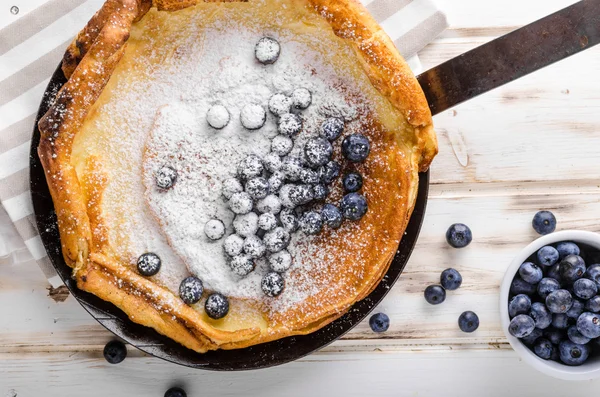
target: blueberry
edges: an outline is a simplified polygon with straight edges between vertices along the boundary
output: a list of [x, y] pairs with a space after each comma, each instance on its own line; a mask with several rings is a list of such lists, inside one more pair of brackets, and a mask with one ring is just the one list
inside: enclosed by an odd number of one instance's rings
[[179, 296], [186, 304], [190, 305], [198, 302], [200, 299], [204, 290], [203, 284], [201, 280], [193, 276], [189, 276], [182, 281], [179, 287]]
[[536, 302], [531, 305], [531, 309], [529, 314], [534, 320], [536, 329], [545, 329], [549, 327], [552, 322], [553, 317], [544, 304], [539, 302]]
[[297, 217], [292, 210], [288, 209], [284, 209], [280, 212], [279, 219], [284, 230], [291, 233], [297, 230], [299, 226]]
[[[289, 196], [288, 194], [289, 199], [293, 205], [295, 207], [306, 204], [313, 200], [314, 196], [312, 186], [308, 185], [291, 185], [291, 188], [289, 190]], [[282, 197], [282, 200], [285, 206], [286, 200]]]
[[228, 314], [229, 308], [229, 303], [228, 298], [218, 293], [214, 293], [209, 295], [205, 303], [204, 309], [206, 313], [210, 318], [215, 319], [220, 319], [224, 317]]
[[567, 290], [563, 289], [559, 289], [552, 292], [545, 298], [545, 302], [547, 307], [550, 312], [555, 313], [565, 313], [572, 307], [573, 301], [571, 294]]
[[312, 102], [312, 94], [308, 89], [304, 88], [298, 88], [293, 91], [291, 96], [293, 105], [295, 109], [302, 110], [308, 108]]
[[336, 229], [340, 227], [342, 223], [343, 219], [342, 214], [338, 207], [332, 204], [324, 204], [321, 210], [321, 215], [325, 224], [332, 229]]
[[281, 116], [278, 121], [278, 132], [284, 136], [293, 137], [297, 135], [301, 131], [303, 124], [302, 119], [297, 115], [292, 113], [288, 113]]
[[313, 185], [319, 183], [319, 176], [317, 172], [313, 170], [307, 168], [303, 168], [300, 173], [300, 180], [304, 183]]
[[[573, 304], [566, 314], [571, 318], [578, 318], [584, 310], [585, 304], [579, 300], [575, 299], [574, 298], [573, 303]], [[598, 303], [600, 304], [600, 298]], [[599, 308], [600, 310], [600, 305]]]
[[458, 321], [459, 328], [464, 332], [469, 333], [474, 332], [478, 328], [479, 324], [479, 320], [478, 315], [471, 311], [465, 311], [459, 316]]
[[321, 184], [317, 184], [312, 187], [313, 192], [313, 196], [315, 200], [322, 200], [326, 199], [329, 194], [329, 188], [325, 185]]
[[522, 294], [518, 294], [512, 298], [509, 302], [508, 306], [508, 310], [510, 318], [512, 318], [520, 314], [527, 314], [530, 312], [532, 304], [531, 300], [528, 295]]
[[245, 186], [245, 190], [253, 199], [257, 200], [265, 198], [269, 193], [269, 185], [267, 179], [263, 177], [255, 177], [247, 181]]
[[600, 312], [600, 296], [597, 295], [589, 299], [585, 304], [585, 310], [591, 312], [597, 313]]
[[270, 213], [276, 215], [281, 211], [281, 202], [278, 196], [274, 195], [275, 194], [271, 194], [264, 198], [265, 199], [260, 200], [256, 203], [256, 207], [259, 212], [263, 214], [266, 213]]
[[245, 238], [243, 248], [244, 252], [248, 257], [252, 259], [256, 259], [265, 255], [266, 249], [265, 245], [261, 239], [258, 236], [252, 235]]
[[231, 257], [233, 257], [241, 254], [243, 250], [243, 246], [244, 240], [240, 235], [233, 234], [229, 236], [224, 240], [223, 246], [225, 253]]
[[559, 254], [561, 260], [570, 255], [580, 255], [580, 249], [575, 243], [571, 242], [562, 242], [557, 244], [556, 248], [559, 253]]
[[161, 260], [159, 256], [153, 253], [149, 252], [150, 253], [145, 253], [140, 256], [137, 261], [137, 266], [138, 272], [142, 275], [147, 277], [152, 276], [158, 273], [161, 267]]
[[576, 324], [578, 329], [581, 334], [591, 339], [600, 337], [600, 314], [587, 312], [583, 312], [579, 317]]
[[379, 333], [387, 331], [389, 327], [390, 323], [389, 317], [383, 313], [377, 313], [372, 315], [369, 320], [369, 324], [373, 332]]
[[253, 260], [249, 255], [242, 254], [234, 257], [229, 261], [229, 265], [233, 273], [240, 277], [244, 277], [251, 273], [255, 268], [255, 264]]
[[524, 344], [529, 345], [533, 345], [538, 338], [542, 337], [543, 333], [544, 332], [540, 329], [536, 327], [530, 334], [520, 339]]
[[258, 61], [263, 64], [272, 64], [276, 62], [279, 56], [281, 50], [280, 45], [276, 39], [269, 37], [262, 37], [257, 43], [255, 47], [255, 56]]
[[340, 208], [344, 217], [344, 218], [355, 221], [360, 219], [367, 213], [368, 207], [365, 197], [357, 193], [349, 193], [344, 196], [340, 204]]
[[[275, 253], [280, 251], [284, 249], [289, 245], [290, 239], [290, 235], [288, 231], [281, 227], [278, 227], [273, 230], [266, 233], [263, 237], [263, 241], [266, 247], [267, 251], [271, 253]], [[280, 220], [284, 219], [280, 215]]]
[[545, 266], [552, 266], [558, 262], [559, 258], [559, 254], [557, 250], [551, 246], [543, 246], [537, 253], [537, 259], [539, 264]]
[[309, 139], [305, 144], [304, 148], [304, 152], [306, 160], [311, 167], [317, 167], [325, 165], [331, 158], [333, 152], [333, 148], [330, 142], [327, 139], [320, 137]]
[[300, 227], [302, 231], [306, 234], [312, 235], [317, 234], [322, 230], [323, 224], [323, 220], [320, 214], [314, 211], [310, 211], [303, 214], [299, 221]]
[[556, 228], [556, 218], [551, 212], [547, 211], [538, 211], [535, 215], [532, 221], [532, 225], [534, 229], [538, 234], [545, 235], [553, 232]]
[[291, 267], [293, 259], [290, 253], [286, 250], [283, 250], [276, 253], [269, 255], [268, 261], [270, 268], [274, 271], [279, 273], [287, 271]]
[[569, 317], [564, 313], [557, 314], [559, 313], [552, 315], [552, 326], [557, 329], [567, 329], [569, 326]]
[[597, 294], [598, 292], [597, 284], [593, 281], [585, 278], [582, 278], [575, 281], [573, 285], [573, 291], [576, 296], [582, 299], [586, 300], [591, 298]]
[[566, 281], [571, 283], [582, 277], [586, 273], [586, 268], [585, 263], [581, 257], [577, 255], [569, 255], [563, 259], [560, 263], [560, 268], [561, 278]]
[[535, 328], [535, 322], [531, 317], [524, 314], [520, 314], [513, 318], [510, 323], [508, 329], [510, 334], [518, 338], [522, 338], [527, 336], [531, 334]]
[[362, 176], [358, 173], [354, 172], [350, 172], [344, 176], [343, 181], [343, 185], [346, 192], [355, 192], [359, 191], [362, 187], [363, 183]]
[[561, 341], [566, 339], [566, 334], [563, 330], [559, 330], [552, 327], [548, 327], [544, 332], [544, 336], [552, 342], [553, 344], [558, 345]]
[[531, 284], [537, 284], [543, 277], [543, 273], [541, 268], [531, 262], [524, 262], [519, 268], [519, 274], [524, 281]]
[[289, 137], [282, 135], [277, 135], [272, 139], [271, 144], [271, 151], [276, 154], [280, 156], [284, 156], [290, 153], [293, 147], [293, 140]]
[[224, 236], [225, 232], [225, 227], [222, 221], [218, 219], [212, 219], [205, 223], [204, 232], [207, 237], [211, 240], [219, 240]]
[[275, 173], [281, 169], [282, 164], [281, 157], [276, 153], [272, 152], [270, 153], [269, 153], [263, 157], [263, 164], [265, 169], [271, 173]]
[[167, 190], [173, 187], [176, 183], [178, 174], [176, 170], [169, 166], [162, 166], [157, 172], [155, 176], [155, 181], [158, 188], [163, 190]]
[[326, 119], [321, 126], [321, 135], [330, 141], [333, 141], [339, 137], [342, 133], [344, 129], [344, 121], [340, 118], [333, 117]]
[[539, 338], [534, 344], [533, 349], [535, 354], [539, 357], [543, 359], [547, 360], [551, 358], [554, 347], [551, 342], [547, 339], [543, 338]]
[[370, 150], [370, 144], [368, 138], [361, 134], [353, 134], [346, 137], [342, 142], [342, 153], [346, 159], [352, 162], [362, 162], [366, 159], [369, 154]]
[[445, 301], [446, 296], [446, 292], [444, 288], [438, 285], [430, 285], [425, 289], [424, 294], [425, 299], [429, 304], [436, 305], [441, 303]]
[[263, 127], [266, 122], [267, 114], [265, 110], [261, 105], [255, 103], [251, 103], [246, 105], [241, 109], [240, 116], [240, 121], [243, 127], [251, 131], [257, 130]]
[[281, 170], [288, 180], [293, 181], [299, 181], [303, 168], [303, 162], [300, 158], [293, 156], [288, 156], [283, 159], [282, 163]]
[[125, 344], [120, 341], [116, 340], [112, 340], [105, 345], [103, 352], [104, 357], [108, 363], [113, 364], [117, 364], [122, 362], [126, 358], [127, 354], [127, 350]]
[[258, 219], [258, 226], [260, 230], [266, 231], [270, 231], [274, 229], [277, 225], [277, 218], [274, 214], [267, 212], [262, 214], [261, 214]]
[[264, 170], [264, 167], [262, 161], [258, 156], [252, 154], [247, 156], [242, 160], [240, 162], [237, 167], [237, 173], [242, 179], [247, 180], [256, 177], [261, 176]]
[[441, 273], [440, 280], [441, 285], [447, 290], [456, 290], [461, 286], [462, 282], [462, 276], [456, 269], [450, 268], [445, 270]]
[[206, 116], [207, 122], [211, 127], [218, 130], [224, 128], [228, 124], [230, 120], [230, 116], [229, 112], [226, 107], [220, 104], [212, 105], [208, 111]]
[[285, 281], [279, 273], [275, 272], [269, 272], [262, 278], [261, 283], [261, 288], [265, 295], [271, 297], [275, 297], [281, 294], [285, 287]]
[[511, 284], [510, 291], [511, 294], [514, 295], [522, 294], [531, 295], [536, 291], [536, 286], [528, 283], [523, 280], [518, 276], [513, 279]]
[[590, 342], [592, 338], [589, 338], [581, 334], [578, 330], [576, 326], [570, 326], [567, 331], [567, 335], [570, 341], [577, 344], [586, 344]]
[[560, 358], [563, 363], [568, 365], [575, 366], [583, 364], [587, 359], [589, 355], [589, 347], [586, 345], [575, 344], [569, 340], [564, 340], [559, 344], [559, 348]]
[[269, 193], [270, 195], [274, 195], [278, 193], [281, 188], [284, 184], [286, 176], [285, 175], [283, 171], [279, 170], [270, 175], [267, 181], [268, 181], [269, 185]]
[[465, 247], [471, 243], [472, 239], [472, 233], [469, 227], [464, 224], [460, 223], [456, 223], [449, 227], [446, 233], [446, 240], [451, 247], [456, 248], [461, 248]]
[[330, 161], [322, 167], [319, 167], [318, 172], [321, 182], [327, 185], [330, 184], [339, 176], [341, 168], [339, 164], [335, 161]]
[[172, 387], [165, 392], [164, 397], [187, 397], [187, 395], [185, 391], [181, 388], [177, 387]]
[[560, 362], [560, 358], [559, 349], [555, 346], [552, 352], [552, 354], [550, 358], [550, 360], [557, 362]]
[[585, 277], [593, 281], [598, 285], [600, 286], [600, 264], [593, 264], [588, 267], [587, 266]]
[[546, 277], [554, 279], [560, 283], [562, 280], [562, 278], [560, 274], [560, 263], [558, 263], [549, 268], [545, 268], [546, 272]]
[[280, 116], [290, 112], [292, 105], [292, 99], [284, 94], [279, 93], [274, 95], [269, 99], [268, 106], [270, 112], [276, 116]]
[[247, 214], [251, 211], [253, 206], [253, 202], [252, 198], [247, 192], [243, 192], [233, 194], [231, 198], [228, 203], [231, 210], [236, 214], [242, 215]]
[[222, 193], [224, 197], [228, 200], [232, 197], [233, 194], [243, 192], [243, 186], [241, 182], [236, 178], [228, 178], [223, 182], [222, 189]]
[[258, 216], [255, 212], [251, 212], [243, 215], [238, 215], [234, 218], [233, 223], [233, 227], [238, 234], [244, 237], [252, 236], [256, 234], [258, 230]]

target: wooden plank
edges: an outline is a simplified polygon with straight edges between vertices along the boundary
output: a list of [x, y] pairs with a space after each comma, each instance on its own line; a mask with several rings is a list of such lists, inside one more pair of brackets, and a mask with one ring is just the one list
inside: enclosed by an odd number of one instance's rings
[[121, 364], [111, 365], [103, 361], [99, 352], [83, 353], [58, 352], [42, 354], [0, 354], [0, 396], [78, 395], [89, 396], [162, 396], [165, 390], [174, 385], [183, 386], [189, 396], [214, 396], [259, 395], [263, 397], [326, 395], [345, 396], [370, 396], [441, 395], [449, 397], [475, 396], [504, 397], [508, 395], [538, 397], [583, 395], [600, 386], [600, 381], [584, 382], [564, 382], [544, 376], [520, 361], [512, 351], [460, 351], [411, 353], [376, 351], [356, 353], [317, 353], [307, 358], [287, 365], [259, 371], [230, 373], [200, 371], [173, 365], [160, 360], [141, 356], [134, 352]]

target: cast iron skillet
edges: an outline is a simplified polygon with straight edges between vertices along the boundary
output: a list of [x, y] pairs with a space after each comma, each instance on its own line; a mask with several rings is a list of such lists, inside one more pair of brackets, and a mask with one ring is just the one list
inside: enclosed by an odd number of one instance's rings
[[[354, 304], [344, 316], [310, 335], [291, 337], [247, 348], [228, 351], [221, 350], [200, 354], [187, 349], [151, 329], [131, 322], [124, 313], [113, 305], [78, 289], [70, 276], [71, 270], [64, 262], [53, 204], [37, 153], [40, 136], [36, 123], [47, 110], [57, 91], [66, 81], [60, 67], [55, 72], [46, 90], [36, 120], [30, 154], [31, 191], [38, 229], [51, 261], [72, 294], [91, 315], [110, 331], [144, 352], [175, 363], [195, 368], [215, 370], [240, 370], [264, 368], [293, 361], [325, 346], [339, 338], [364, 319], [384, 297], [396, 281], [404, 268], [415, 245], [424, 216], [428, 191], [429, 173], [420, 173], [417, 201], [410, 221], [389, 269], [375, 290], [365, 299]], [[600, 43], [600, 0], [582, 0], [558, 12], [448, 61], [418, 76], [432, 112], [436, 114], [455, 105]]]
[[37, 115], [30, 152], [30, 181], [34, 211], [41, 238], [52, 262], [62, 280], [79, 303], [103, 326], [130, 344], [147, 353], [174, 363], [196, 368], [227, 371], [265, 368], [286, 363], [307, 355], [331, 343], [346, 333], [365, 318], [390, 290], [404, 268], [414, 247], [423, 220], [428, 190], [429, 173], [420, 174], [417, 202], [408, 226], [391, 265], [383, 279], [376, 288], [368, 297], [354, 305], [345, 315], [323, 328], [309, 335], [288, 337], [275, 341], [246, 348], [226, 351], [221, 350], [200, 354], [188, 349], [148, 328], [134, 323], [117, 307], [77, 288], [76, 283], [71, 278], [71, 268], [66, 264], [62, 255], [60, 239], [54, 207], [37, 151], [40, 138], [37, 122], [44, 115], [58, 90], [66, 81], [62, 71], [58, 66], [50, 81]]

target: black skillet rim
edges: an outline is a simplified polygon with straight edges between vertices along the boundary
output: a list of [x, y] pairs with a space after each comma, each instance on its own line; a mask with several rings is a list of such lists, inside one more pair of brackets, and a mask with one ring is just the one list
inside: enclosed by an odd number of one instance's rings
[[420, 174], [417, 201], [410, 220], [392, 263], [382, 280], [367, 298], [354, 304], [347, 313], [327, 326], [308, 335], [287, 337], [279, 340], [242, 349], [225, 351], [221, 350], [200, 354], [186, 348], [150, 328], [139, 325], [133, 322], [117, 307], [91, 294], [78, 289], [71, 277], [71, 270], [63, 259], [54, 209], [37, 151], [40, 137], [37, 122], [47, 110], [57, 92], [66, 81], [59, 65], [54, 73], [45, 91], [36, 119], [30, 148], [30, 184], [33, 204], [38, 230], [51, 262], [71, 293], [84, 308], [102, 325], [117, 336], [147, 354], [181, 365], [193, 368], [221, 371], [233, 371], [266, 368], [290, 362], [305, 356], [330, 344], [348, 332], [368, 315], [386, 295], [399, 277], [407, 263], [414, 247], [424, 218], [429, 184], [429, 172]]

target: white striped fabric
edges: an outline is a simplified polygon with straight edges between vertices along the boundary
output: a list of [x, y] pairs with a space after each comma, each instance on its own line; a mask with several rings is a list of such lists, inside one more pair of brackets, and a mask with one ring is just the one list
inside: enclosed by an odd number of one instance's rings
[[[60, 281], [50, 263], [36, 228], [28, 185], [29, 148], [35, 115], [50, 77], [58, 64], [68, 43], [105, 0], [40, 0], [41, 6], [4, 28], [0, 30], [0, 201], [25, 245], [52, 285], [56, 286]], [[448, 26], [445, 17], [429, 0], [361, 0], [390, 36], [405, 58], [413, 57], [411, 65], [418, 65], [418, 59], [414, 55]], [[5, 254], [7, 250], [6, 243], [12, 239], [5, 236], [7, 225], [0, 225], [0, 251]], [[7, 218], [1, 213], [0, 222]]]

